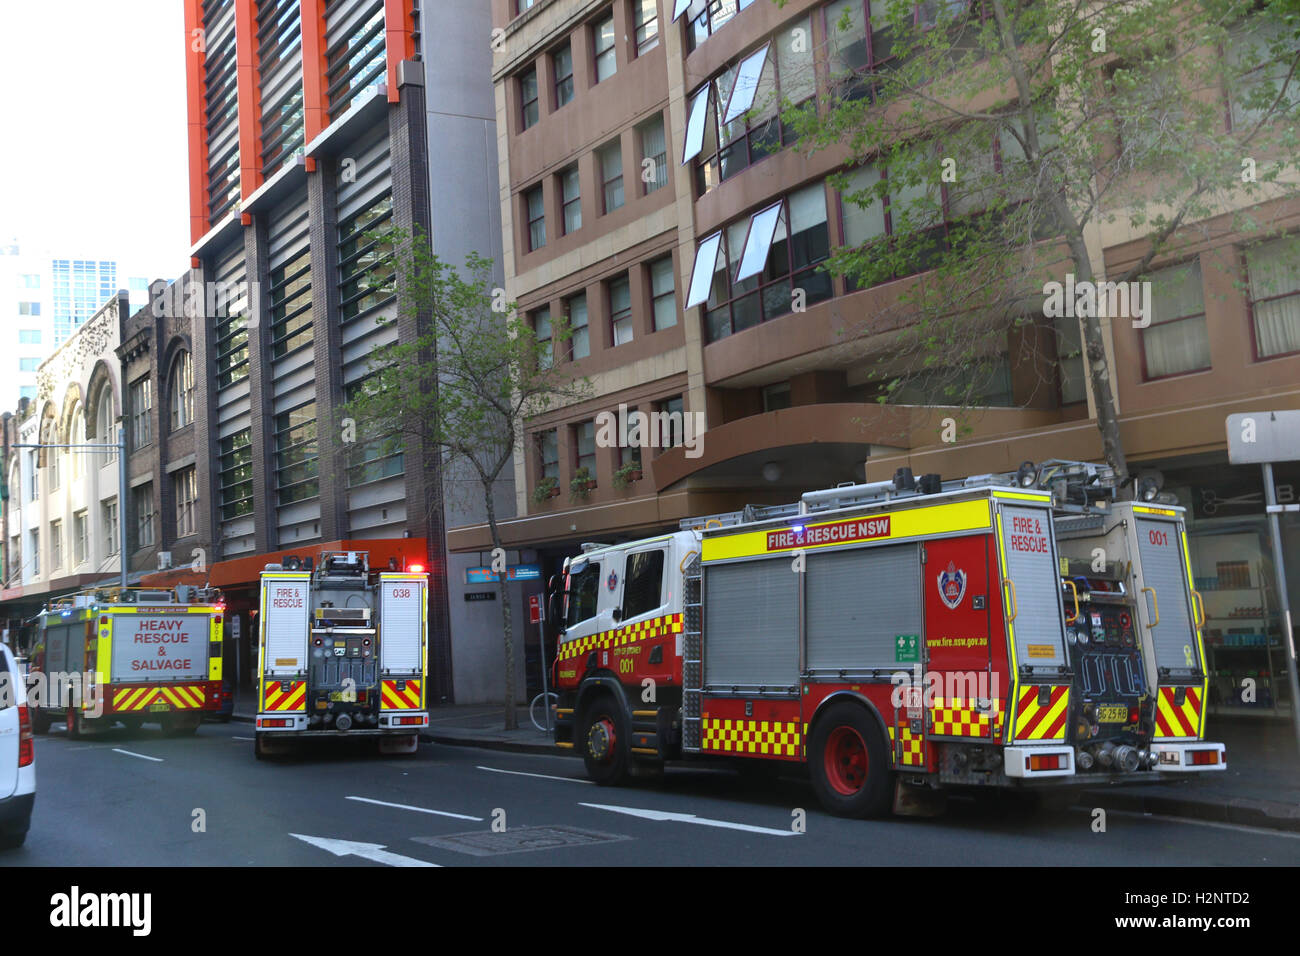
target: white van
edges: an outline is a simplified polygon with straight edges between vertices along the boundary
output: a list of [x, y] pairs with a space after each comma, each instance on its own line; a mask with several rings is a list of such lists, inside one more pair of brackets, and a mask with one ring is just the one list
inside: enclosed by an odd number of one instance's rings
[[26, 683], [22, 670], [8, 646], [0, 644], [0, 850], [13, 849], [22, 845], [28, 832], [35, 796], [34, 742], [31, 719], [27, 701]]

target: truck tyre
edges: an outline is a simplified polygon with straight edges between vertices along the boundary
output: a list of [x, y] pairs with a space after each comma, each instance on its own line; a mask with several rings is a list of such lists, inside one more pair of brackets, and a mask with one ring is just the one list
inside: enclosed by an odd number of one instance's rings
[[604, 692], [592, 700], [584, 711], [579, 738], [587, 772], [590, 779], [602, 786], [619, 785], [627, 779], [629, 762], [627, 725], [621, 710], [611, 695]]
[[77, 739], [81, 737], [84, 729], [83, 722], [80, 715], [74, 707], [70, 706], [66, 710], [66, 716], [65, 721], [67, 736], [70, 739]]
[[143, 721], [141, 717], [124, 717], [119, 719], [128, 732], [133, 734], [137, 733], [142, 729]]
[[163, 720], [162, 727], [164, 734], [168, 736], [186, 736], [193, 735], [197, 730], [201, 721], [201, 717], [175, 716]]
[[808, 759], [814, 789], [823, 807], [833, 815], [851, 817], [879, 816], [890, 807], [892, 776], [889, 765], [889, 755], [879, 730], [870, 714], [861, 706], [845, 701], [831, 706], [814, 727], [808, 752]]
[[258, 760], [266, 760], [270, 755], [265, 742], [265, 733], [255, 732], [255, 758]]
[[43, 708], [32, 708], [32, 727], [34, 735], [43, 735], [47, 734], [52, 723], [52, 718]]

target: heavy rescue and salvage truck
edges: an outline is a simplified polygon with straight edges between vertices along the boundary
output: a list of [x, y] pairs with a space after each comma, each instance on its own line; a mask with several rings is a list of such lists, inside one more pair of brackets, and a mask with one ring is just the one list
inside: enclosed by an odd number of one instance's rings
[[278, 744], [302, 738], [375, 736], [385, 753], [415, 753], [419, 731], [429, 725], [426, 707], [427, 596], [428, 576], [420, 566], [371, 572], [368, 552], [323, 552], [317, 560], [288, 557], [262, 571], [259, 622], [259, 707], [255, 729], [255, 754], [261, 759]]
[[29, 673], [34, 732], [44, 734], [55, 720], [64, 722], [70, 737], [107, 728], [118, 721], [133, 731], [146, 722], [159, 723], [167, 734], [191, 734], [199, 727], [204, 712], [218, 710], [222, 680], [224, 602], [219, 591], [182, 586], [170, 589], [116, 588], [89, 590], [50, 601], [39, 616], [37, 641]]
[[681, 756], [808, 764], [816, 793], [827, 810], [846, 815], [933, 810], [945, 788], [1029, 788], [1155, 778], [1163, 771], [1224, 769], [1224, 747], [1203, 741], [1205, 681], [1197, 604], [1190, 582], [1181, 508], [1125, 501], [1096, 465], [1025, 463], [1018, 472], [949, 482], [901, 469], [892, 481], [809, 492], [800, 502], [687, 521], [679, 532], [613, 546], [591, 545], [565, 562], [562, 627], [555, 665], [557, 744], [580, 750], [591, 778], [606, 785]]

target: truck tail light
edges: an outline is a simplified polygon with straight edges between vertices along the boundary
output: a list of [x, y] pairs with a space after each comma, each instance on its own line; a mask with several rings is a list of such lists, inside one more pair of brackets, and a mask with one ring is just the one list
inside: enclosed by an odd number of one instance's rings
[[1217, 765], [1219, 761], [1219, 756], [1217, 750], [1200, 750], [1192, 751], [1189, 755], [1191, 765]]
[[288, 718], [260, 718], [258, 721], [258, 726], [263, 727], [288, 727], [292, 725], [292, 721]]
[[34, 760], [34, 742], [31, 719], [28, 706], [24, 704], [19, 707], [19, 718], [20, 730], [18, 764], [20, 768], [32, 764]]
[[214, 623], [217, 625], [221, 625], [223, 621], [223, 618], [221, 614], [217, 614], [214, 619]]
[[1064, 769], [1064, 756], [1060, 754], [1050, 755], [1032, 755], [1025, 758], [1027, 770], [1035, 771], [1056, 770]]
[[393, 723], [397, 725], [421, 725], [425, 719], [420, 716], [404, 716], [402, 717], [398, 717], [393, 720]]

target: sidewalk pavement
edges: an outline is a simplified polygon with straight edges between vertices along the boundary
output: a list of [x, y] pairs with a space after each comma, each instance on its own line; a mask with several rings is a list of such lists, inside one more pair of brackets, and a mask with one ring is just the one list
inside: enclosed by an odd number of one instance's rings
[[[1227, 745], [1227, 769], [1154, 784], [1101, 786], [1082, 791], [1081, 802], [1112, 809], [1173, 816], [1300, 832], [1300, 759], [1290, 719], [1211, 717], [1208, 722], [1207, 739]], [[474, 746], [511, 751], [573, 755], [575, 751], [556, 748], [549, 736], [537, 730], [530, 721], [527, 707], [517, 708], [518, 729], [505, 731], [501, 705], [447, 705], [430, 710], [430, 727], [422, 739], [448, 745]], [[252, 691], [237, 698], [234, 719], [251, 722], [257, 705]]]

